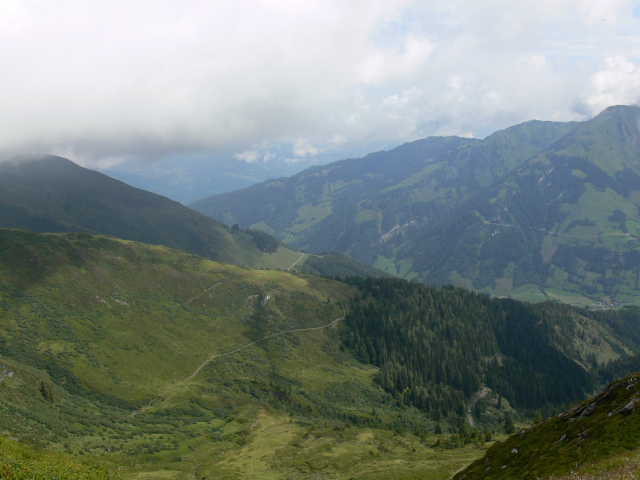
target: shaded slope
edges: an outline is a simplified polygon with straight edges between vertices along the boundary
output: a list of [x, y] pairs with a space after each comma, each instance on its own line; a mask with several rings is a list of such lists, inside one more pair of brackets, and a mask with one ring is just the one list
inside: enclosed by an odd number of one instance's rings
[[244, 256], [260, 256], [260, 252], [251, 243], [250, 237], [231, 236], [224, 226], [176, 202], [152, 193], [134, 188], [104, 175], [81, 167], [66, 159], [50, 155], [31, 156], [23, 155], [0, 163], [0, 226], [6, 228], [20, 228], [44, 232], [80, 232], [110, 235], [125, 239], [168, 246], [209, 258], [240, 263], [250, 263]]

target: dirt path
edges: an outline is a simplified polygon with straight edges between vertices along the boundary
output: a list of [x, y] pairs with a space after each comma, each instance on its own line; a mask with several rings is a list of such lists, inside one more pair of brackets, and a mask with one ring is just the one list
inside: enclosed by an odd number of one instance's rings
[[219, 282], [206, 289], [199, 295], [188, 300], [187, 301], [186, 303], [189, 304], [195, 300], [201, 297], [206, 294], [206, 293], [219, 286], [222, 285], [222, 282]]
[[287, 270], [288, 272], [292, 268], [303, 258], [305, 254], [303, 253], [301, 253], [301, 255], [296, 262], [294, 262]]
[[467, 410], [468, 412], [468, 417], [469, 423], [472, 428], [475, 427], [471, 413], [471, 411], [476, 402], [487, 395], [489, 391], [485, 385], [482, 385], [481, 389], [476, 392], [471, 398], [470, 404]]
[[238, 352], [254, 345], [264, 340], [286, 334], [290, 333], [311, 331], [324, 329], [332, 326], [345, 318], [345, 314], [343, 316], [334, 320], [328, 324], [322, 326], [294, 329], [268, 335], [253, 342], [249, 343], [230, 351], [213, 355], [200, 364], [192, 374], [177, 384], [179, 387], [192, 379], [210, 362], [217, 358], [234, 354]]
[[254, 300], [254, 299], [258, 298], [258, 295], [249, 295], [246, 300], [244, 306], [243, 304], [243, 308], [245, 308], [250, 300]]

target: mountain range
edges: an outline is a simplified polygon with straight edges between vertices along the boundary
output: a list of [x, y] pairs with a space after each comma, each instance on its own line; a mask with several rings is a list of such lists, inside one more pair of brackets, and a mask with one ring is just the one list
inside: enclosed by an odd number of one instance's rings
[[[613, 107], [586, 123], [527, 122], [480, 140], [453, 137], [424, 139], [392, 150], [324, 166], [223, 196], [256, 221], [240, 223], [227, 208], [221, 223], [173, 201], [49, 155], [24, 155], [0, 163], [0, 426], [7, 438], [0, 438], [0, 475], [16, 478], [318, 478], [447, 478], [478, 460], [455, 478], [520, 478], [566, 474], [572, 465], [592, 468], [630, 458], [639, 443], [634, 421], [638, 373], [612, 384], [594, 399], [575, 405], [612, 380], [640, 369], [640, 308], [633, 306], [597, 311], [549, 302], [532, 304], [449, 285], [456, 283], [493, 293], [530, 292], [563, 298], [635, 299], [639, 263], [635, 257], [638, 189], [638, 107]], [[285, 247], [264, 229], [291, 245], [318, 249], [313, 255]], [[403, 280], [382, 273], [356, 259], [383, 267]], [[329, 251], [336, 244], [355, 259]], [[432, 280], [439, 286], [406, 280]], [[524, 427], [535, 416], [536, 427]]]
[[497, 132], [483, 140], [454, 137], [431, 137], [357, 159], [346, 160], [308, 169], [291, 177], [268, 181], [239, 191], [209, 197], [191, 205], [194, 209], [221, 221], [267, 231], [292, 247], [314, 252], [330, 249], [403, 278], [415, 279], [438, 285], [455, 284], [498, 295], [506, 295], [530, 300], [554, 298], [573, 303], [636, 301], [640, 265], [638, 231], [640, 196], [640, 107], [615, 106], [586, 122], [528, 122]]

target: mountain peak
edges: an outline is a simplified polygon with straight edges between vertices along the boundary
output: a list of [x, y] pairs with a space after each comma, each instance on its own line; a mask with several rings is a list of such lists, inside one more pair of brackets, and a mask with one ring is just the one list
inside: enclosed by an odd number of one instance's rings
[[607, 108], [590, 120], [584, 123], [585, 126], [592, 124], [601, 125], [604, 123], [616, 124], [616, 122], [633, 123], [637, 130], [640, 130], [640, 106], [630, 105], [615, 105]]

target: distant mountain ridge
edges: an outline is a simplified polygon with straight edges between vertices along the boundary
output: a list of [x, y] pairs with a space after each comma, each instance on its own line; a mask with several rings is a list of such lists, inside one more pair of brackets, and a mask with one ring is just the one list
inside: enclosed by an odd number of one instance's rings
[[292, 177], [270, 181], [235, 192], [211, 197], [192, 204], [194, 209], [220, 220], [266, 230], [294, 247], [312, 251], [333, 250], [396, 275], [437, 284], [450, 283], [500, 295], [511, 295], [529, 299], [553, 297], [569, 302], [583, 302], [639, 299], [640, 226], [639, 107], [618, 106], [609, 108], [589, 121], [564, 123], [532, 121], [500, 131], [482, 140], [433, 137], [404, 145], [393, 150], [313, 168]]
[[0, 226], [6, 228], [21, 228], [44, 232], [81, 232], [106, 235], [153, 244], [161, 244], [211, 258], [223, 257], [221, 252], [227, 239], [224, 227], [219, 223], [189, 210], [176, 202], [144, 190], [137, 189], [99, 173], [79, 166], [64, 158], [51, 155], [21, 155], [0, 163]]
[[[309, 256], [278, 245], [276, 241], [261, 232], [246, 232], [232, 229], [175, 201], [147, 191], [135, 188], [105, 175], [79, 166], [67, 159], [51, 155], [21, 155], [0, 163], [0, 228], [14, 228], [45, 232], [77, 232], [106, 235], [156, 245], [164, 245], [207, 258], [254, 268], [302, 269]], [[314, 267], [305, 267], [306, 271], [331, 275], [385, 275], [379, 271], [343, 256], [313, 258]]]
[[586, 122], [541, 154], [528, 160], [502, 181], [452, 212], [447, 219], [432, 228], [423, 230], [421, 240], [405, 247], [401, 254], [415, 259], [414, 268], [421, 273], [420, 278], [445, 283], [455, 277], [465, 279], [475, 288], [505, 292], [530, 284], [566, 292], [577, 292], [591, 298], [629, 300], [638, 296], [640, 273], [640, 169], [638, 163], [640, 156], [640, 107], [611, 107], [593, 120]]

